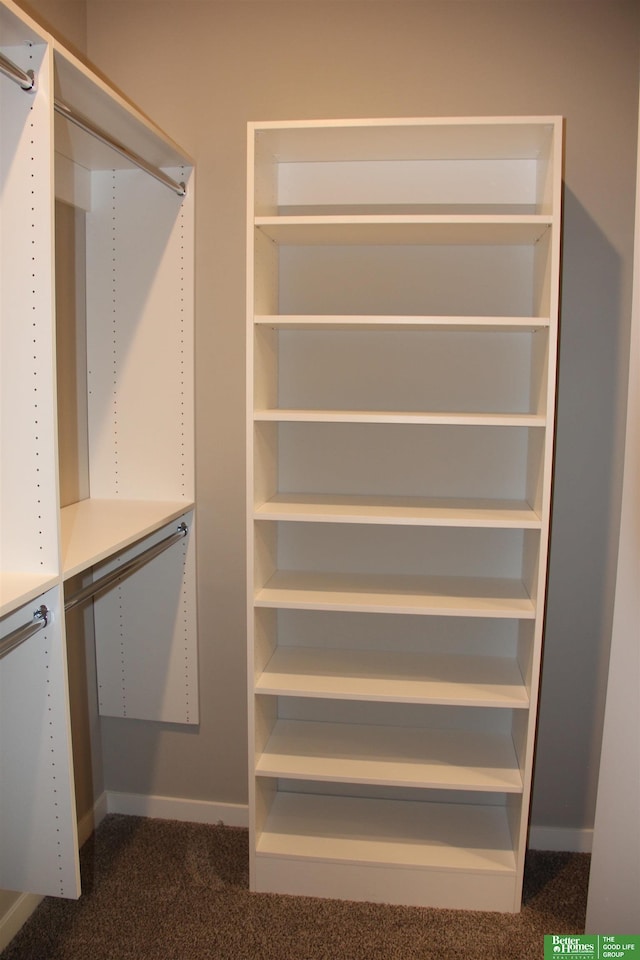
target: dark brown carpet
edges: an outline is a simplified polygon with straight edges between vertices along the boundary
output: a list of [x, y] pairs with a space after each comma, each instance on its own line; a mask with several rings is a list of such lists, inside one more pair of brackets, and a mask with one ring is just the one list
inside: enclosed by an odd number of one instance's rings
[[249, 893], [247, 872], [248, 850], [247, 832], [241, 829], [109, 815], [80, 852], [84, 894], [78, 901], [45, 900], [1, 956], [1, 960], [260, 960], [452, 960], [542, 960], [544, 934], [583, 932], [589, 865], [589, 855], [533, 852], [528, 855], [523, 911], [516, 915], [400, 907]]

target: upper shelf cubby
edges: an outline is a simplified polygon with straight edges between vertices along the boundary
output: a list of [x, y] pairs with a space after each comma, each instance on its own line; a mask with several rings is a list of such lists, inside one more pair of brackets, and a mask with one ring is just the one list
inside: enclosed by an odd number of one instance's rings
[[[54, 50], [54, 87], [56, 103], [66, 105], [76, 114], [88, 118], [112, 140], [127, 147], [128, 151], [136, 154], [149, 164], [162, 169], [173, 168], [192, 163], [181, 148], [123, 96], [66, 50], [55, 45]], [[56, 152], [89, 170], [107, 170], [131, 167], [131, 162], [95, 137], [90, 135], [58, 113], [56, 117]]]
[[256, 134], [259, 180], [255, 185], [255, 216], [260, 217], [303, 215], [380, 215], [545, 216], [558, 207], [553, 196], [554, 164], [559, 163], [553, 138], [554, 120], [520, 118], [451, 120], [444, 118], [429, 122], [400, 120], [310, 121], [302, 131], [299, 124], [261, 124]]

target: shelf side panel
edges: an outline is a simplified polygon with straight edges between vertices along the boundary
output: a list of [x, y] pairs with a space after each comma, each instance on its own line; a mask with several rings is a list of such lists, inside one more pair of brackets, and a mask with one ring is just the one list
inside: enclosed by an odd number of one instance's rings
[[80, 880], [72, 758], [66, 654], [64, 639], [64, 619], [60, 605], [60, 589], [55, 587], [35, 602], [15, 612], [1, 623], [3, 635], [31, 621], [33, 610], [44, 603], [52, 616], [47, 625], [0, 660], [0, 857], [0, 887], [45, 895], [77, 898], [80, 894]]
[[[197, 637], [195, 594], [195, 532], [190, 513], [184, 519], [189, 529], [188, 535], [132, 575], [97, 598], [94, 603], [99, 708], [101, 715], [188, 724], [198, 724]], [[96, 568], [96, 576], [105, 573], [173, 533], [178, 522], [162, 529], [108, 563]]]
[[[3, 573], [35, 575], [44, 581], [58, 570], [57, 531], [57, 498], [55, 422], [50, 398], [54, 395], [53, 326], [53, 194], [48, 164], [52, 149], [51, 137], [50, 56], [45, 46], [39, 45], [16, 50], [15, 60], [22, 69], [33, 69], [38, 75], [37, 93], [27, 93], [4, 77], [0, 86], [0, 107], [2, 118], [0, 165], [2, 204], [0, 223], [1, 274], [0, 279], [0, 406], [1, 412], [0, 449], [2, 476], [0, 499], [0, 551]], [[14, 592], [8, 581], [3, 579], [3, 609], [20, 603], [21, 591]]]
[[[181, 199], [141, 171], [122, 170], [93, 173], [93, 209], [87, 217], [87, 348], [88, 358], [90, 487], [92, 497], [169, 500], [193, 500], [193, 278], [192, 267], [193, 227], [193, 173], [185, 197]], [[180, 170], [180, 179], [186, 178], [188, 171]]]

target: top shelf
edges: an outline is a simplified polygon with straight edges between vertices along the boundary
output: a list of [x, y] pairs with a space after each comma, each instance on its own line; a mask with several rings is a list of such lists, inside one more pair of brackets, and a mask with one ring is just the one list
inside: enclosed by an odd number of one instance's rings
[[457, 159], [492, 159], [497, 158], [536, 159], [547, 150], [555, 127], [560, 121], [557, 116], [511, 117], [427, 118], [341, 119], [257, 122], [250, 124], [250, 132], [255, 132], [257, 149], [281, 163], [298, 163], [312, 160], [352, 162], [364, 159], [378, 160]]
[[363, 213], [392, 213], [457, 215], [506, 214], [510, 215], [549, 214], [559, 208], [558, 181], [553, 172], [560, 167], [560, 119], [551, 117], [534, 118], [406, 119], [367, 121], [322, 121], [250, 125], [250, 136], [255, 137], [255, 213], [260, 216], [289, 215], [297, 212], [356, 215]]
[[[118, 91], [87, 67], [71, 53], [54, 41], [55, 97], [92, 122], [112, 139], [157, 168], [172, 169], [183, 166], [192, 167], [194, 162], [180, 147]], [[56, 114], [56, 151], [89, 170], [110, 170], [130, 167], [131, 163], [109, 147], [60, 116]]]

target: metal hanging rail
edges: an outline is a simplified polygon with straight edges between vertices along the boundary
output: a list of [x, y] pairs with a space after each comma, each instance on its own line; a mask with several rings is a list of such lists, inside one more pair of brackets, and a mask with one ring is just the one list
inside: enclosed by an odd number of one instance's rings
[[[95, 138], [176, 193], [180, 197], [184, 197], [186, 193], [185, 183], [176, 181], [105, 132], [84, 115], [80, 113], [60, 99], [55, 99], [54, 104], [55, 111], [75, 125]], [[34, 92], [36, 85], [36, 79], [32, 70], [24, 71], [10, 60], [0, 53], [0, 71], [16, 83], [25, 91]]]
[[33, 71], [24, 71], [10, 60], [0, 53], [0, 72], [16, 83], [26, 92], [32, 92], [35, 90], [36, 82]]
[[130, 575], [178, 541], [184, 538], [188, 532], [188, 525], [182, 521], [175, 532], [130, 560], [81, 589], [65, 601], [65, 613], [88, 600], [105, 591]]
[[91, 120], [57, 98], [54, 103], [54, 110], [72, 123], [98, 140], [153, 177], [181, 197], [186, 196], [186, 187], [184, 183], [175, 181], [158, 168], [149, 163], [94, 124]]
[[32, 621], [18, 628], [0, 640], [0, 659], [1, 659], [48, 624], [50, 613], [46, 605], [42, 605], [34, 612]]

